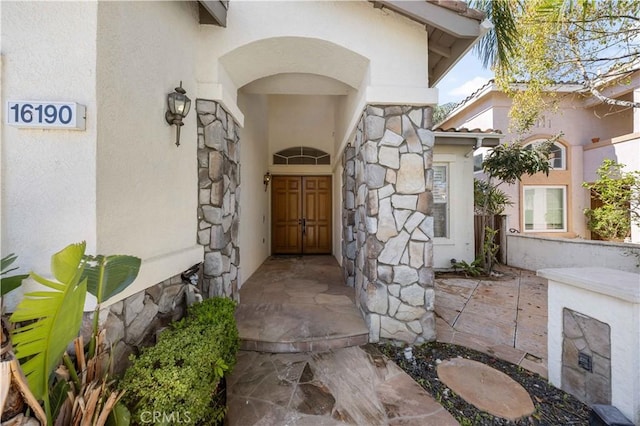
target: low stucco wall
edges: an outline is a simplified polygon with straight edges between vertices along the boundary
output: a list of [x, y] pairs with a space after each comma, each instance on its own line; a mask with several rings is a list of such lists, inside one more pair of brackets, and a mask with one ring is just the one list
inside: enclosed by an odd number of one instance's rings
[[532, 270], [536, 270], [548, 268], [585, 267], [602, 266], [616, 270], [637, 273], [640, 269], [640, 244], [619, 243], [578, 239], [554, 238], [529, 236], [525, 235], [507, 235], [507, 258], [506, 263], [511, 266]]

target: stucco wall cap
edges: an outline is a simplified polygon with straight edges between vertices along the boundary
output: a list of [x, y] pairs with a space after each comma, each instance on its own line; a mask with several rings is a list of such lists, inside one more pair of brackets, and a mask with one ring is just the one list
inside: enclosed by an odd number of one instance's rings
[[560, 268], [542, 269], [537, 271], [537, 275], [546, 279], [616, 298], [624, 301], [636, 304], [640, 304], [640, 274], [625, 272], [607, 268], [597, 267], [591, 267], [587, 268]]

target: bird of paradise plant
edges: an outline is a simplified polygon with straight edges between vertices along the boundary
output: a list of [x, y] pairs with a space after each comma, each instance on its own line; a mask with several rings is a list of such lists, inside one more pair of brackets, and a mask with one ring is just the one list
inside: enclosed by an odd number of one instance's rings
[[[104, 301], [119, 293], [134, 281], [139, 271], [140, 259], [132, 256], [91, 256], [85, 255], [86, 242], [72, 244], [52, 256], [51, 269], [55, 281], [31, 272], [30, 277], [48, 289], [26, 293], [11, 317], [11, 321], [19, 324], [12, 334], [16, 352], [16, 357], [22, 361], [22, 366], [31, 390], [36, 398], [43, 401], [48, 424], [53, 424], [53, 418], [62, 404], [51, 404], [51, 382], [54, 370], [59, 364], [68, 345], [79, 334], [87, 291], [94, 295], [97, 301], [93, 331], [87, 357], [92, 358], [97, 352], [96, 348], [99, 343], [98, 316], [100, 308]], [[86, 386], [79, 386], [76, 380], [79, 376], [72, 364], [65, 358], [65, 364], [75, 385], [75, 396], [81, 397], [80, 393]], [[114, 408], [115, 402], [106, 406], [115, 413], [123, 413], [122, 407]], [[94, 424], [102, 424], [109, 412], [95, 414], [102, 421]], [[77, 344], [78, 357], [84, 359], [84, 348]], [[106, 375], [99, 378], [106, 384]], [[58, 390], [67, 388], [59, 385]], [[68, 392], [55, 392], [64, 395]]]

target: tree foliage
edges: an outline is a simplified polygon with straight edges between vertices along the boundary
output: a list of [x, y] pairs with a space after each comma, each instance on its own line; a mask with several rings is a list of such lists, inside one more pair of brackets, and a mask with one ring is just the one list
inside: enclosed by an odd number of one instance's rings
[[477, 53], [484, 62], [493, 66], [498, 86], [514, 98], [511, 114], [513, 130], [522, 133], [529, 129], [542, 111], [553, 110], [555, 100], [548, 90], [552, 84], [570, 82], [579, 86], [578, 90], [589, 93], [605, 103], [622, 107], [640, 108], [640, 103], [612, 98], [605, 95], [604, 89], [611, 85], [620, 84], [634, 72], [640, 70], [640, 2], [633, 0], [610, 0], [605, 2], [592, 0], [476, 0], [474, 6], [485, 11], [494, 24], [494, 29], [488, 33], [478, 45]]
[[[533, 175], [541, 172], [548, 175], [550, 168], [549, 158], [550, 150], [555, 138], [543, 142], [530, 147], [525, 147], [518, 141], [499, 145], [493, 149], [483, 163], [483, 169], [489, 179], [485, 181], [476, 181], [474, 185], [474, 197], [475, 213], [482, 216], [481, 241], [482, 239], [481, 259], [482, 269], [491, 274], [499, 247], [495, 241], [496, 232], [492, 215], [502, 214], [505, 207], [511, 203], [507, 195], [497, 188], [501, 183], [513, 184], [520, 180], [523, 175]], [[494, 178], [499, 179], [498, 183], [494, 183]]]
[[548, 140], [529, 149], [525, 148], [520, 142], [507, 143], [499, 145], [493, 149], [483, 163], [483, 170], [492, 178], [497, 178], [506, 183], [513, 184], [520, 180], [523, 175], [531, 175], [542, 172], [548, 175], [550, 169], [549, 158], [549, 150], [554, 140]]
[[437, 124], [444, 120], [447, 116], [455, 107], [458, 104], [454, 102], [449, 102], [441, 105], [437, 105], [434, 109], [433, 116], [433, 124]]
[[514, 205], [507, 194], [496, 186], [485, 180], [478, 179], [474, 179], [474, 212], [478, 215], [501, 215], [507, 206]]
[[625, 238], [630, 235], [631, 221], [638, 221], [637, 211], [638, 201], [638, 191], [640, 187], [640, 172], [623, 172], [624, 165], [610, 159], [605, 159], [596, 172], [598, 179], [592, 183], [583, 183], [584, 187], [589, 189], [593, 197], [599, 201], [600, 206], [593, 209], [589, 208], [584, 210], [587, 220], [588, 228], [603, 238], [612, 240]]

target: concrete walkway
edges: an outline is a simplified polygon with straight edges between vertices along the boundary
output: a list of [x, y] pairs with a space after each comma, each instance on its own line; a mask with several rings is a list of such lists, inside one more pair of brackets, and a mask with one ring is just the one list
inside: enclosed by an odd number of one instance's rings
[[456, 344], [475, 349], [495, 356], [547, 377], [547, 280], [536, 276], [534, 272], [530, 271], [500, 266], [498, 271], [503, 275], [489, 280], [465, 278], [436, 278], [436, 300], [435, 304], [437, 335], [437, 341]]
[[[367, 345], [368, 331], [354, 303], [353, 290], [343, 284], [342, 273], [335, 259], [329, 256], [269, 258], [242, 287], [236, 316], [242, 344], [237, 366], [228, 381], [228, 413], [226, 421], [229, 426], [262, 425], [455, 425], [455, 419], [403, 371], [380, 355], [374, 345]], [[437, 340], [470, 347], [512, 362], [546, 377], [546, 282], [529, 271], [504, 268], [502, 277], [490, 280], [450, 278], [437, 278], [436, 285]]]

